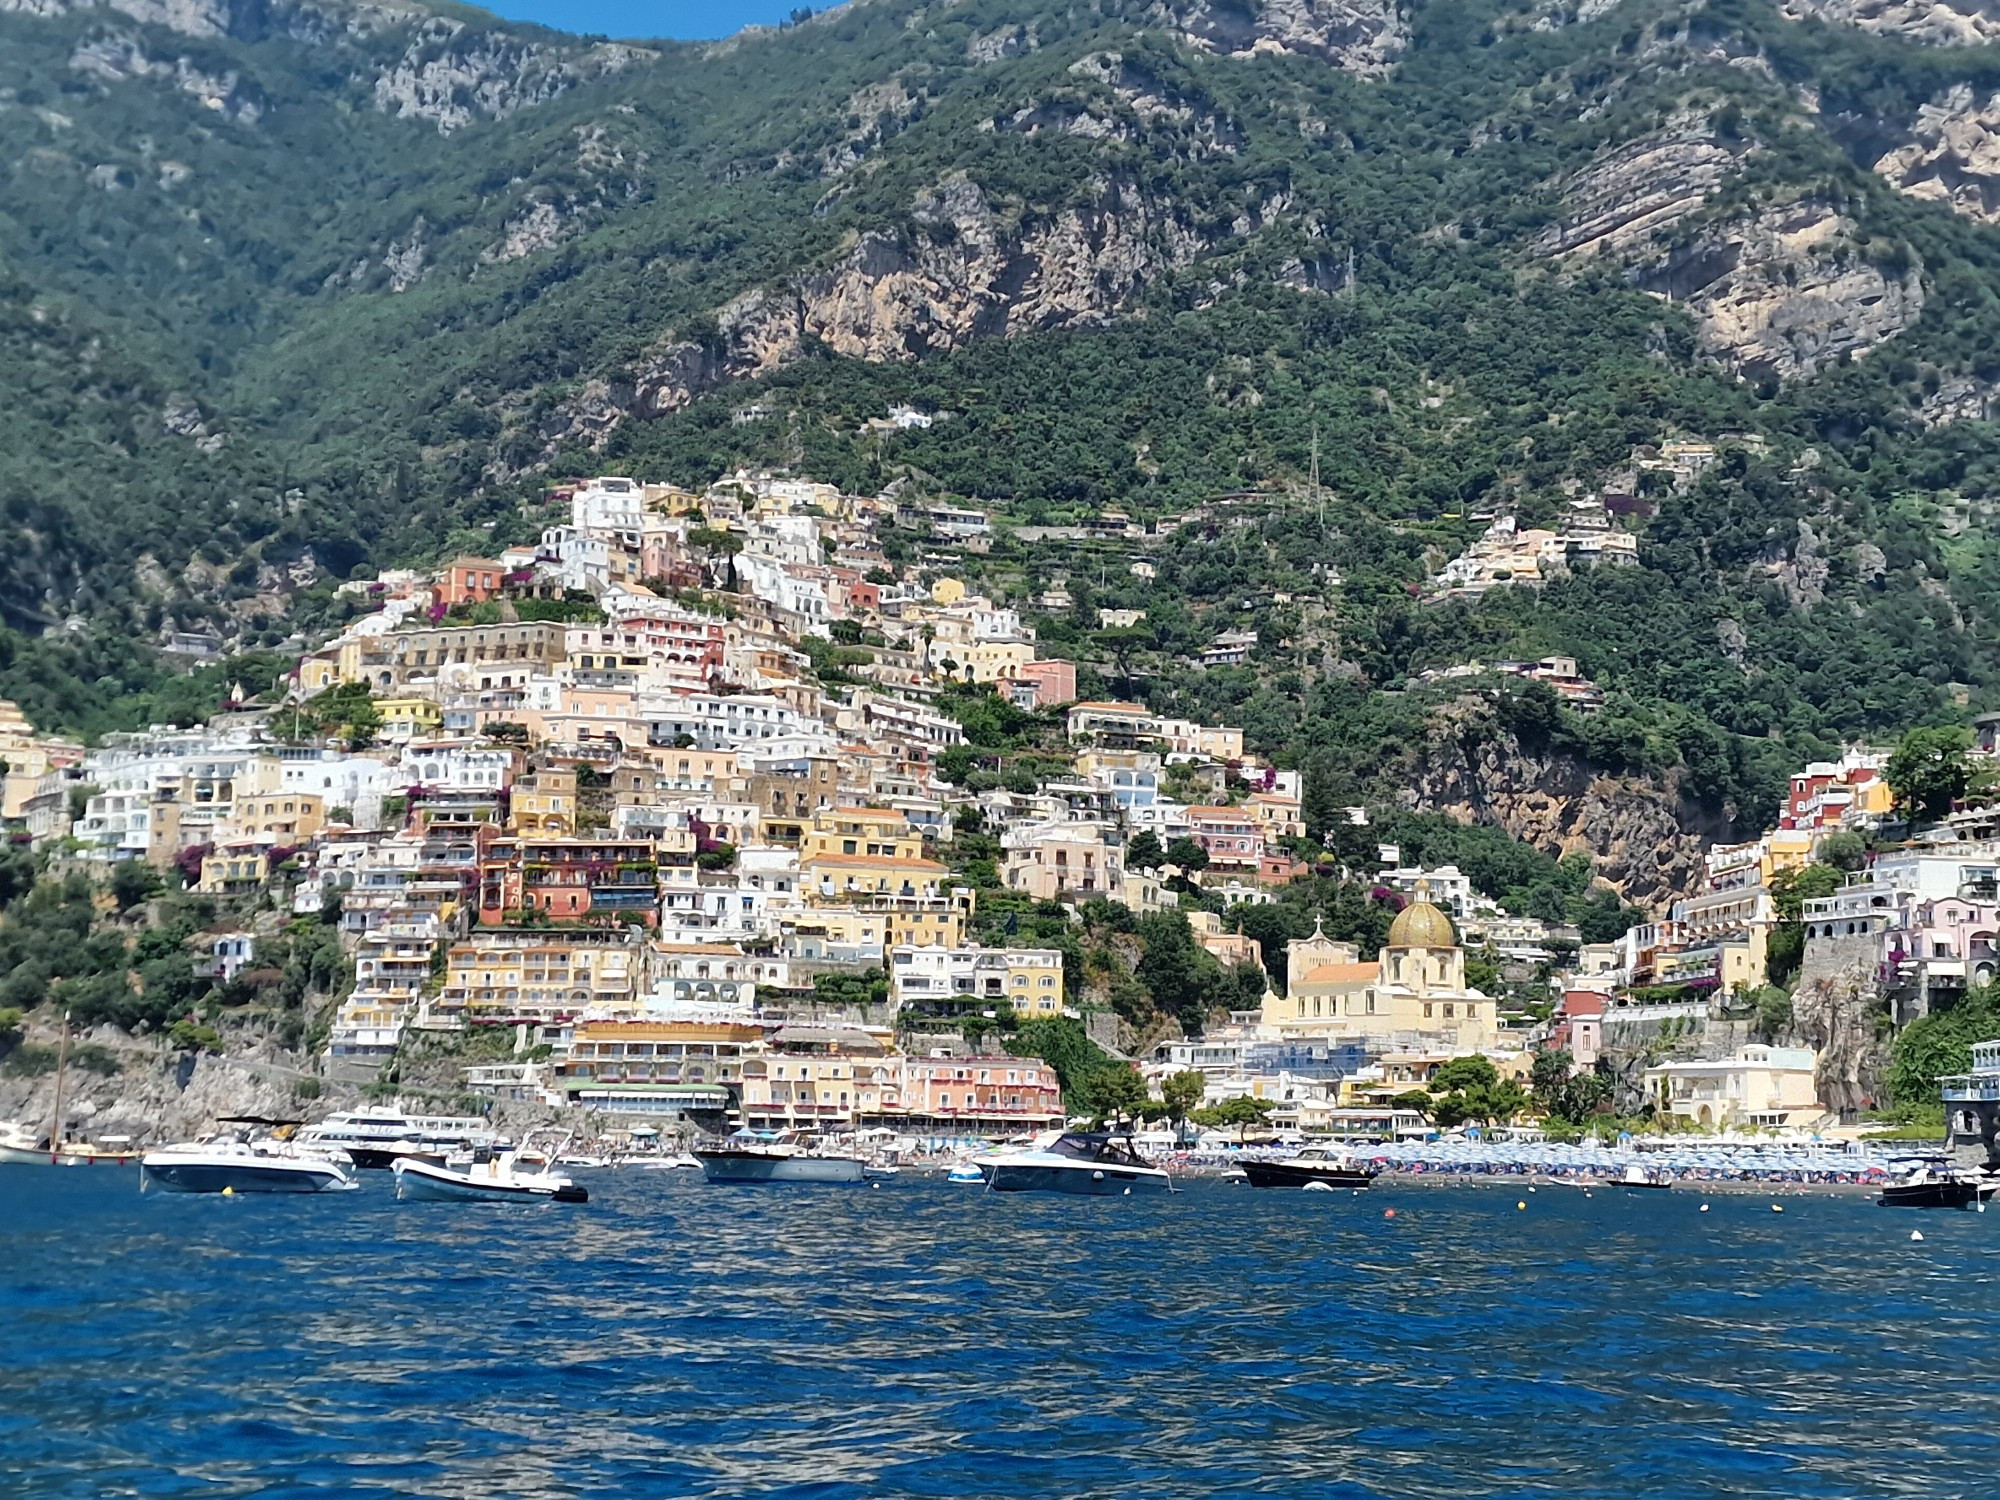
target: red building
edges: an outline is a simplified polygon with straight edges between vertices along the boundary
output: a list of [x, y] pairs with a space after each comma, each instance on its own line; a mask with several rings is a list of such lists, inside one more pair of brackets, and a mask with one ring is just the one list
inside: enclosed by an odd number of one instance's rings
[[488, 601], [499, 597], [507, 576], [506, 567], [497, 560], [466, 556], [455, 559], [446, 566], [438, 587], [439, 599], [447, 605]]

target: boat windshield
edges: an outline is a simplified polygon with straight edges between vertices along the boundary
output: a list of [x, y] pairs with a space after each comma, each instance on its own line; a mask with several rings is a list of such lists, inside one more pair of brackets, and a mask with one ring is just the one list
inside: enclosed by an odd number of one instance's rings
[[1112, 1162], [1133, 1165], [1144, 1165], [1132, 1146], [1129, 1137], [1115, 1137], [1102, 1133], [1069, 1132], [1063, 1135], [1048, 1149], [1054, 1154], [1085, 1161]]

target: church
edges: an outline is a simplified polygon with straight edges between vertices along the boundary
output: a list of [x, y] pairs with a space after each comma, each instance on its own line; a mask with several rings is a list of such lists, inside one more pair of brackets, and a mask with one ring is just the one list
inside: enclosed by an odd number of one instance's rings
[[1498, 1001], [1466, 986], [1464, 954], [1448, 916], [1420, 888], [1417, 899], [1395, 917], [1377, 961], [1360, 961], [1357, 946], [1327, 938], [1316, 921], [1314, 935], [1287, 943], [1287, 994], [1267, 996], [1262, 1015], [1263, 1028], [1288, 1040], [1323, 1042], [1363, 1041], [1384, 1046], [1412, 1047], [1470, 1053], [1494, 1050], [1499, 1038]]

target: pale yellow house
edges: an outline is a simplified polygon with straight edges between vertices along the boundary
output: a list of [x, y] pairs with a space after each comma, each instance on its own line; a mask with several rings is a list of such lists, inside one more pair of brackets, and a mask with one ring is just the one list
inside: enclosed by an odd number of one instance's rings
[[1364, 1038], [1461, 1053], [1492, 1052], [1499, 1038], [1498, 1002], [1466, 984], [1464, 955], [1447, 914], [1421, 897], [1396, 916], [1377, 961], [1361, 962], [1355, 945], [1332, 941], [1316, 928], [1314, 936], [1287, 944], [1288, 993], [1267, 997], [1262, 1022], [1287, 1038], [1322, 1041]]
[[1816, 1055], [1811, 1049], [1749, 1045], [1730, 1058], [1708, 1061], [1681, 1061], [1656, 1064], [1644, 1072], [1644, 1089], [1662, 1110], [1705, 1129], [1813, 1127], [1826, 1112], [1817, 1097], [1815, 1078]]

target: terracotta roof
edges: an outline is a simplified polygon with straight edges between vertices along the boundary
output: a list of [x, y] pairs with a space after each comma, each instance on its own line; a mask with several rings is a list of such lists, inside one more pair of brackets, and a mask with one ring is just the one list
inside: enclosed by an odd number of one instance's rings
[[809, 856], [802, 862], [808, 866], [827, 865], [876, 868], [886, 867], [901, 871], [944, 872], [949, 868], [942, 863], [923, 859], [905, 859], [852, 855], [818, 854]]
[[1321, 965], [1307, 972], [1301, 982], [1318, 985], [1364, 983], [1378, 979], [1380, 971], [1379, 961], [1350, 963], [1336, 963]]

